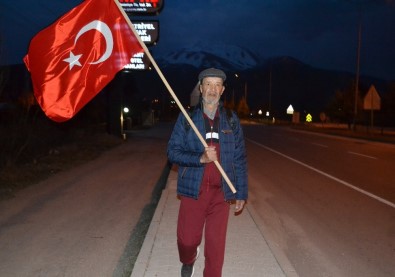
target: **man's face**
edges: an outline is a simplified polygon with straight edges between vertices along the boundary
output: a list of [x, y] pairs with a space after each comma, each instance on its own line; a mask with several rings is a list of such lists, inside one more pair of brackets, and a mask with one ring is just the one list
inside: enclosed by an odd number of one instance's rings
[[202, 80], [202, 82], [200, 85], [200, 90], [202, 94], [203, 99], [206, 104], [216, 104], [218, 103], [221, 96], [224, 91], [225, 87], [223, 86], [223, 82], [222, 78], [218, 77], [207, 77]]

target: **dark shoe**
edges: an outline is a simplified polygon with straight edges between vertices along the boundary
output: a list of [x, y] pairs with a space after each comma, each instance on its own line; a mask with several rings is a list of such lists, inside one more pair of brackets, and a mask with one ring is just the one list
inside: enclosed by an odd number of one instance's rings
[[[181, 277], [192, 277], [194, 274], [194, 264], [190, 265], [183, 264], [181, 270]], [[197, 246], [197, 251], [195, 259], [195, 262], [198, 257], [200, 252], [200, 248], [198, 247]]]
[[194, 265], [189, 265], [183, 264], [182, 268], [181, 269], [181, 277], [192, 277], [194, 273]]

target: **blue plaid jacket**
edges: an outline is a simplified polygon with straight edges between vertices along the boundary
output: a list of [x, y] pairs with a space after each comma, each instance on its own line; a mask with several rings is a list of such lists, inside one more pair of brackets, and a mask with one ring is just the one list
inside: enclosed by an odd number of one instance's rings
[[[168, 144], [167, 155], [170, 162], [178, 165], [178, 173], [177, 194], [198, 199], [200, 187], [203, 179], [204, 165], [200, 163], [200, 158], [204, 151], [204, 147], [191, 127], [186, 122], [184, 115], [180, 113], [175, 125]], [[248, 196], [247, 165], [244, 138], [243, 132], [238, 117], [232, 111], [235, 125], [232, 129], [228, 121], [225, 108], [220, 103], [219, 110], [220, 117], [219, 130], [220, 156], [220, 163], [236, 190], [235, 195], [229, 188], [223, 177], [222, 180], [222, 187], [224, 192], [225, 200], [246, 200]], [[205, 126], [203, 113], [201, 107], [196, 107], [191, 116], [192, 119], [203, 138], [205, 137]]]

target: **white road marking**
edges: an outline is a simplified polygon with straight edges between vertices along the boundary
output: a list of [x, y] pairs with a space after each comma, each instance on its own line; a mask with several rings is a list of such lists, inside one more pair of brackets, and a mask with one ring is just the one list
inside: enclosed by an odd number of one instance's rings
[[326, 145], [315, 143], [311, 143], [314, 145], [325, 148], [328, 148], [328, 146]]
[[362, 154], [356, 152], [348, 151], [349, 154], [351, 154], [364, 157], [372, 159], [378, 159], [375, 157]]
[[379, 197], [373, 194], [355, 186], [349, 183], [324, 172], [301, 162], [277, 151], [264, 145], [250, 139], [246, 138], [246, 140], [261, 147], [266, 149], [267, 150], [277, 154], [292, 161], [318, 173], [327, 177], [328, 178], [338, 182], [342, 184], [363, 194], [372, 198], [393, 208], [395, 208], [395, 203], [393, 203], [389, 201]]

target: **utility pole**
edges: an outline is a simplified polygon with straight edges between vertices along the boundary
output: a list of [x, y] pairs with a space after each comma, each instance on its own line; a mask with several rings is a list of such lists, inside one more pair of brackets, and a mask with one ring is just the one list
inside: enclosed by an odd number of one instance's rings
[[361, 20], [359, 20], [358, 33], [357, 55], [356, 72], [355, 90], [354, 101], [354, 109], [353, 128], [354, 132], [356, 129], [356, 122], [358, 110], [358, 106], [359, 86], [359, 78], [360, 72], [359, 74], [360, 68], [360, 58], [361, 38]]
[[269, 82], [269, 109], [268, 109], [270, 116], [271, 114], [271, 105], [272, 89], [272, 70], [270, 67]]
[[353, 123], [353, 128], [354, 132], [356, 130], [356, 126], [358, 113], [358, 106], [359, 88], [360, 66], [361, 47], [362, 25], [362, 20], [363, 4], [368, 2], [372, 2], [374, 0], [358, 0], [354, 1], [351, 1], [356, 3], [357, 10], [358, 32], [357, 50], [356, 71], [355, 89], [354, 98], [354, 102]]

